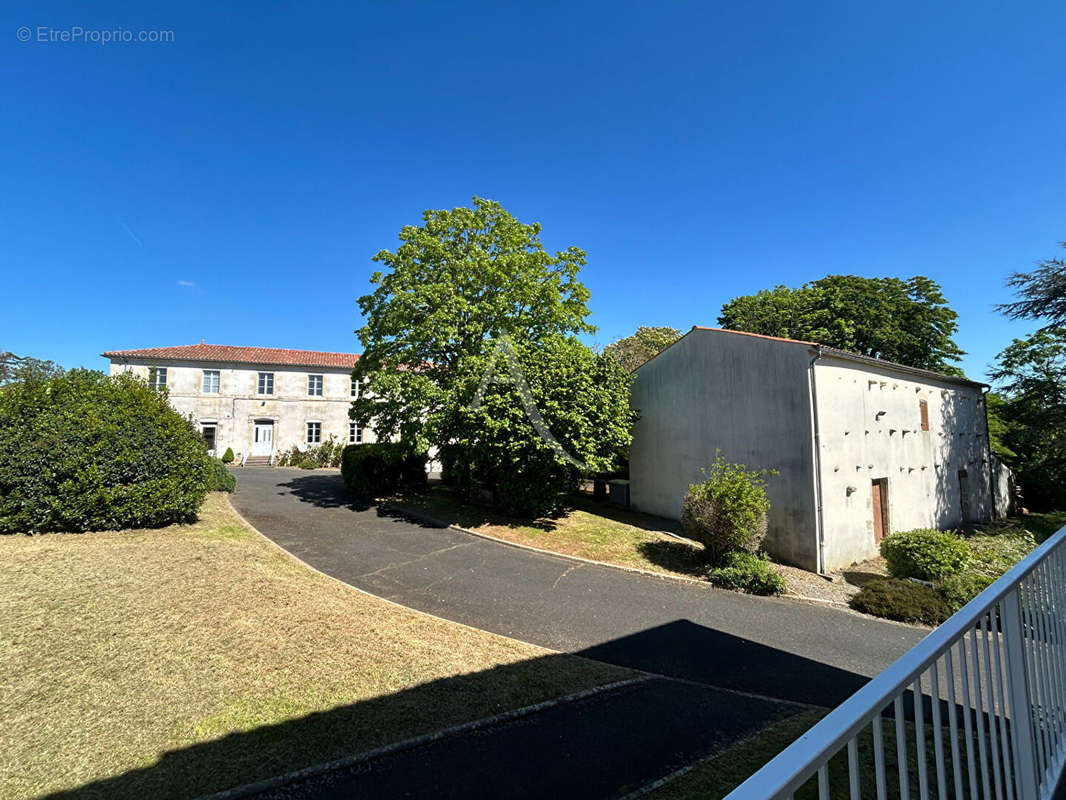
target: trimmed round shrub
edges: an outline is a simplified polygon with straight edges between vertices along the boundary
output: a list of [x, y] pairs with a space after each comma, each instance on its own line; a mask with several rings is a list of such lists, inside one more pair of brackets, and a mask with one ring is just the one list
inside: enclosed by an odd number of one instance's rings
[[734, 551], [724, 555], [720, 563], [709, 570], [707, 576], [711, 583], [722, 588], [737, 590], [756, 595], [773, 595], [782, 593], [785, 589], [785, 579], [765, 555], [739, 551]]
[[939, 624], [948, 618], [952, 612], [944, 598], [933, 588], [917, 582], [895, 578], [879, 578], [870, 581], [850, 601], [851, 607], [857, 611], [889, 619], [905, 622], [916, 622], [931, 625]]
[[380, 442], [350, 445], [344, 448], [341, 461], [341, 472], [344, 483], [351, 492], [364, 497], [374, 498], [392, 494], [405, 489], [416, 489], [425, 485], [427, 479], [426, 468], [427, 455], [413, 453], [409, 447], [402, 443]]
[[57, 377], [33, 379], [0, 387], [0, 532], [83, 531], [155, 527], [194, 519], [207, 493], [212, 468], [204, 442], [192, 423], [171, 408], [164, 393], [125, 373], [111, 377], [95, 371], [76, 369]]
[[234, 453], [231, 447], [227, 447], [227, 448], [221, 459], [226, 464], [232, 463], [235, 459]]
[[210, 458], [211, 468], [207, 487], [209, 491], [215, 491], [234, 492], [236, 485], [236, 477], [226, 466], [223, 460], [216, 458]]
[[937, 583], [936, 588], [947, 605], [951, 613], [955, 613], [996, 580], [990, 576], [970, 571], [958, 574], [953, 575]]
[[691, 485], [682, 503], [681, 523], [686, 535], [703, 544], [711, 561], [716, 562], [732, 551], [758, 552], [767, 532], [769, 504], [765, 489], [765, 470], [751, 470], [742, 465], [727, 463], [719, 453], [710, 469], [703, 471], [707, 478], [704, 482]]
[[939, 580], [960, 572], [970, 563], [971, 551], [965, 540], [952, 532], [945, 532], [932, 529], [918, 529], [910, 531], [892, 534], [881, 541], [880, 554], [885, 558], [890, 575], [899, 578], [916, 578], [929, 581]]

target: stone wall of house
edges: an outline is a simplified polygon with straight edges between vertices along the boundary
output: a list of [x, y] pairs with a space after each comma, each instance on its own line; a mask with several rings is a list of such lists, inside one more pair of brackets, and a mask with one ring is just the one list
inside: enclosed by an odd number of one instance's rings
[[[147, 380], [154, 369], [166, 368], [166, 383], [170, 401], [174, 408], [191, 419], [201, 430], [212, 425], [216, 428], [216, 454], [221, 455], [229, 447], [237, 454], [251, 454], [255, 423], [273, 422], [273, 452], [290, 449], [294, 445], [304, 449], [310, 446], [307, 441], [307, 423], [321, 422], [321, 440], [326, 441], [331, 435], [344, 444], [349, 443], [351, 434], [348, 413], [352, 399], [350, 370], [345, 368], [274, 366], [185, 362], [153, 362], [145, 360], [111, 361], [111, 374], [128, 371]], [[204, 372], [217, 369], [219, 376], [218, 393], [205, 392]], [[259, 373], [273, 374], [273, 395], [259, 394]], [[309, 375], [322, 375], [323, 391], [321, 397], [309, 394]], [[374, 442], [373, 431], [364, 428], [362, 441]]]

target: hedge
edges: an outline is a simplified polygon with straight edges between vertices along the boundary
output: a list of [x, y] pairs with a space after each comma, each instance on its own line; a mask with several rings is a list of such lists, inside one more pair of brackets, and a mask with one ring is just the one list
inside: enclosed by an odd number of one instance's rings
[[222, 460], [213, 457], [210, 459], [211, 465], [211, 470], [208, 482], [208, 491], [218, 491], [233, 492], [236, 487], [236, 476], [226, 467], [226, 463]]
[[391, 494], [404, 489], [418, 488], [425, 485], [427, 479], [426, 470], [426, 454], [415, 454], [406, 444], [381, 442], [350, 445], [344, 448], [341, 459], [341, 474], [346, 487], [352, 492], [363, 497], [374, 498]]
[[952, 609], [942, 595], [933, 588], [917, 582], [895, 578], [878, 578], [870, 581], [850, 601], [851, 607], [862, 612], [889, 619], [905, 622], [916, 622], [935, 626], [947, 619], [952, 614]]
[[709, 569], [707, 575], [710, 582], [722, 588], [743, 591], [750, 594], [763, 595], [773, 595], [782, 593], [786, 587], [784, 577], [765, 555], [739, 551], [726, 553], [717, 565]]
[[971, 559], [971, 551], [965, 540], [952, 532], [929, 529], [917, 529], [911, 531], [892, 534], [881, 541], [880, 551], [886, 562], [890, 574], [898, 578], [916, 578], [929, 581], [939, 580], [958, 573], [965, 569]]
[[0, 532], [79, 531], [155, 527], [194, 519], [207, 493], [212, 468], [203, 439], [190, 422], [169, 406], [165, 391], [159, 391], [126, 373], [110, 377], [95, 371], [77, 369], [60, 376], [31, 379], [0, 388]]

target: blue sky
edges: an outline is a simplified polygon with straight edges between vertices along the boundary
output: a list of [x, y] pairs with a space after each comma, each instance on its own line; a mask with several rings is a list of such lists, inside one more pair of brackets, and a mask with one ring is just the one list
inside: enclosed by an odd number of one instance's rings
[[[357, 297], [366, 291], [374, 252], [394, 245], [401, 225], [419, 222], [422, 210], [468, 204], [473, 194], [497, 199], [522, 220], [542, 222], [546, 247], [580, 246], [590, 254], [584, 274], [601, 345], [644, 325], [714, 325], [723, 301], [778, 284], [796, 285], [833, 273], [934, 277], [958, 313], [967, 373], [980, 378], [997, 351], [1032, 326], [996, 315], [1006, 274], [1057, 254], [1066, 233], [1066, 63], [1061, 56], [1066, 10], [1062, 3], [412, 3], [221, 4], [29, 4], [0, 11], [2, 193], [0, 199], [4, 301], [0, 324], [0, 349], [99, 369], [105, 349], [207, 342], [356, 351]], [[38, 41], [78, 25], [84, 30], [173, 30], [170, 43]], [[31, 42], [18, 41], [19, 27], [30, 28]]]

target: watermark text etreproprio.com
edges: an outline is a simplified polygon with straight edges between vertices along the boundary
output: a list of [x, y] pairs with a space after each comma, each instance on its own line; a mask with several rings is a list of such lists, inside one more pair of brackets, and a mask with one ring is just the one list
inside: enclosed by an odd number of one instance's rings
[[122, 43], [174, 43], [174, 30], [155, 30], [116, 28], [106, 29], [77, 26], [62, 27], [44, 26], [19, 26], [16, 31], [16, 39], [21, 42], [44, 43], [102, 44]]

